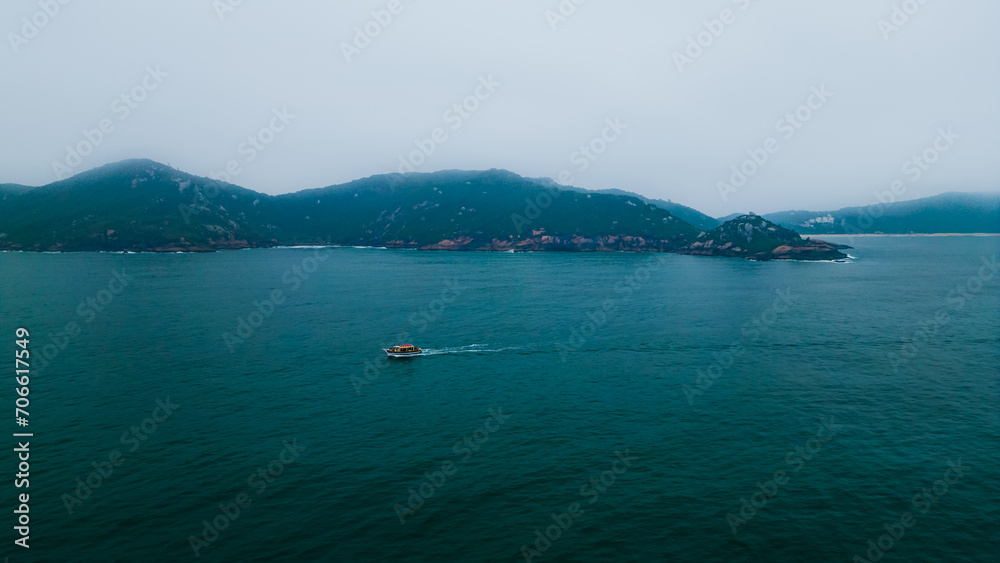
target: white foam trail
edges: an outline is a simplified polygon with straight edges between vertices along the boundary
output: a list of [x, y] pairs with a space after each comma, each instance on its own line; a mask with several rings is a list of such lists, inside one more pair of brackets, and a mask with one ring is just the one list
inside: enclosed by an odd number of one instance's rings
[[499, 352], [518, 349], [518, 347], [507, 347], [495, 349], [485, 348], [486, 344], [474, 344], [470, 345], [452, 348], [434, 349], [425, 349], [422, 355], [435, 355], [452, 354], [475, 353], [486, 353]]

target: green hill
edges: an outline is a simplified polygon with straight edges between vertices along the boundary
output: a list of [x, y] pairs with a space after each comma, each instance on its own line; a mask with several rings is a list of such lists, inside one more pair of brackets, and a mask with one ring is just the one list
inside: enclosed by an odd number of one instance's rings
[[[697, 234], [699, 230], [675, 218], [668, 212], [633, 198], [549, 188], [507, 171], [496, 169], [482, 172], [448, 171], [426, 174], [416, 173], [375, 176], [342, 185], [279, 196], [274, 199], [280, 210], [276, 223], [293, 226], [283, 239], [303, 244], [330, 240], [353, 244], [419, 247], [460, 240], [462, 248], [510, 248], [531, 246], [530, 240], [546, 236], [561, 239], [611, 237], [640, 237], [654, 241], [657, 246], [670, 246], [667, 241], [684, 239]], [[567, 242], [550, 241], [554, 246]]]
[[710, 230], [720, 225], [723, 221], [713, 218], [694, 209], [668, 200], [655, 199], [647, 198], [639, 194], [618, 189], [607, 189], [592, 191], [579, 188], [566, 187], [565, 189], [575, 190], [585, 192], [618, 195], [637, 198], [642, 201], [659, 207], [668, 211], [674, 216], [702, 230]]
[[17, 184], [8, 183], [4, 184], [0, 184], [0, 201], [5, 201], [19, 196], [32, 189], [31, 187]]
[[0, 205], [0, 248], [34, 250], [174, 250], [253, 247], [274, 245], [275, 239], [269, 233], [269, 197], [250, 190], [204, 178], [199, 178], [149, 160], [128, 160], [94, 169], [63, 180], [24, 192]]

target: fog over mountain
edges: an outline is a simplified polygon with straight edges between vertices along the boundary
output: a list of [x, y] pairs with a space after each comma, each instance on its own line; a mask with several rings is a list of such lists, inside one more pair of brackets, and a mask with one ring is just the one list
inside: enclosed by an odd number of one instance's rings
[[920, 3], [860, 0], [822, 3], [744, 0], [609, 3], [565, 0], [470, 3], [398, 0], [258, 3], [231, 0], [142, 3], [113, 0], [64, 3], [54, 0], [2, 2], [0, 16], [6, 44], [0, 51], [6, 85], [0, 117], [0, 182], [40, 185], [125, 158], [150, 158], [198, 175], [218, 177], [257, 191], [274, 195], [392, 172], [500, 168], [590, 189], [616, 188], [689, 206], [714, 217], [749, 211], [765, 213], [790, 209], [834, 209], [876, 201], [875, 195], [902, 181], [897, 199], [912, 199], [952, 191], [996, 191], [1000, 162], [1000, 36], [993, 30], [1000, 4], [987, 0]]

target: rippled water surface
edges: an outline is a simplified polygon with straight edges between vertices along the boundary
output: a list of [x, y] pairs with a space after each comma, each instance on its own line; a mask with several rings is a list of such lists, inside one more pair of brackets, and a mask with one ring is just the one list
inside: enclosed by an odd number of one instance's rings
[[[757, 262], [671, 255], [430, 253], [371, 249], [273, 249], [205, 254], [0, 254], [0, 326], [5, 353], [13, 357], [15, 327], [31, 331], [31, 549], [5, 548], [12, 561], [122, 560], [159, 561], [198, 560], [483, 561], [620, 561], [847, 561], [884, 552], [883, 561], [996, 561], [1000, 526], [998, 375], [1000, 354], [1000, 277], [986, 266], [1000, 250], [998, 237], [885, 238], [856, 238], [849, 263]], [[422, 358], [386, 361], [380, 346], [412, 342], [428, 351]], [[18, 490], [9, 481], [3, 498], [10, 511]], [[884, 525], [904, 533], [893, 540]]]

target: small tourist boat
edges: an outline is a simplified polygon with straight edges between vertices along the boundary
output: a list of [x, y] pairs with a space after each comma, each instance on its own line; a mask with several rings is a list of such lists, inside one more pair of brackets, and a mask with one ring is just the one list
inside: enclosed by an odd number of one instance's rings
[[422, 355], [422, 349], [409, 344], [399, 345], [384, 350], [389, 357], [412, 357]]

